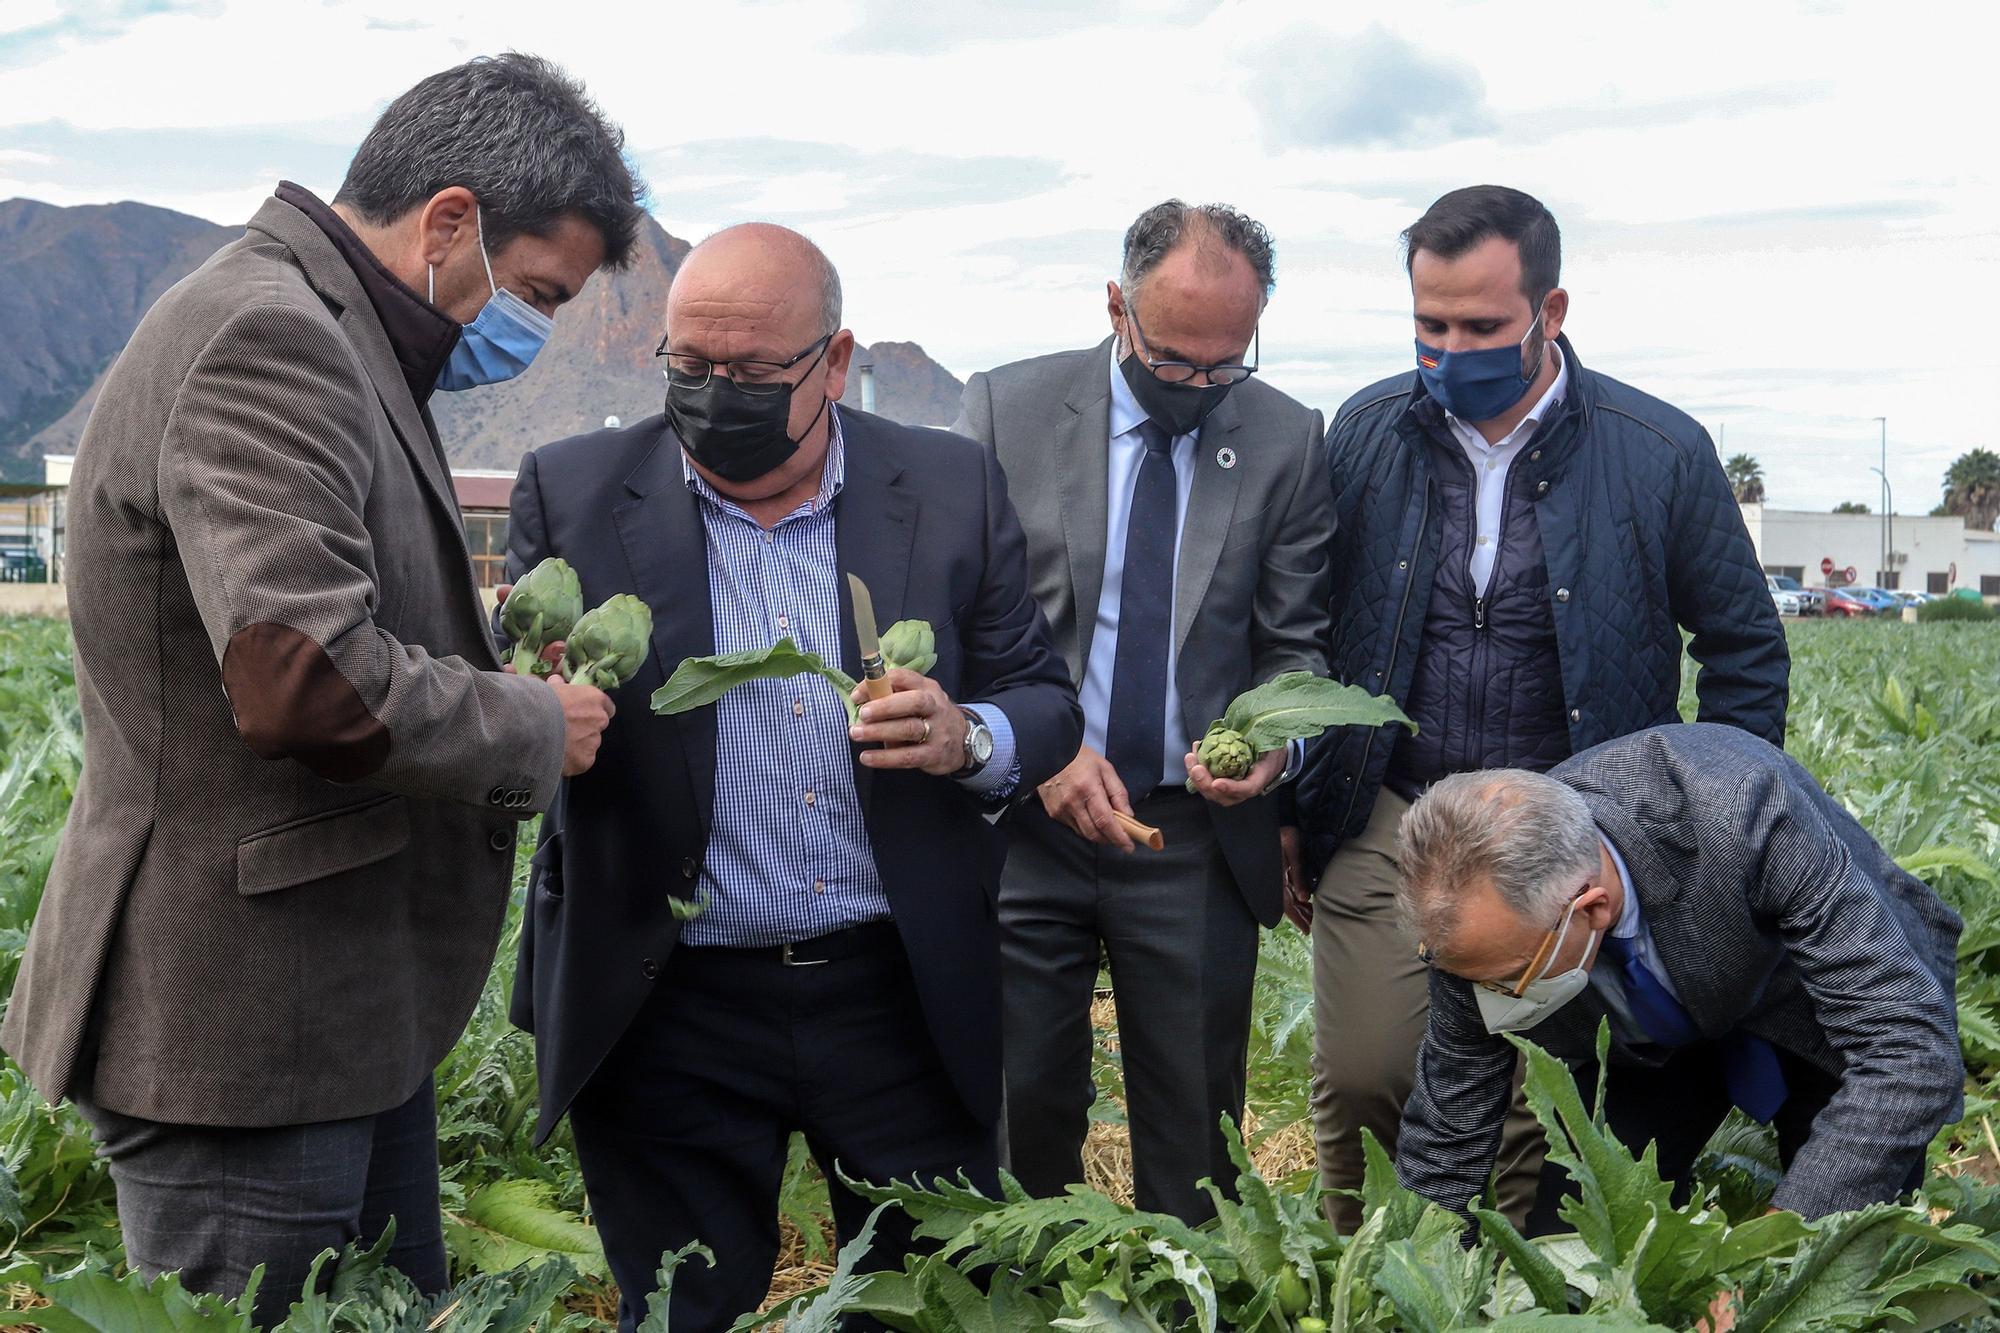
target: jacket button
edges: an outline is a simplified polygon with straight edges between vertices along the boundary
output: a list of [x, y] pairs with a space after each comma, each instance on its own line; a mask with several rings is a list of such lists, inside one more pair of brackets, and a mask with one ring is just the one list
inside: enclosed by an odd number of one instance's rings
[[1570, 599], [1570, 591], [1566, 588], [1559, 588], [1556, 592], [1555, 596], [1557, 601], [1565, 603]]
[[1376, 670], [1373, 674], [1375, 679], [1379, 681], [1383, 678], [1383, 672], [1380, 670]]
[[696, 872], [695, 865], [691, 858], [684, 858], [680, 864], [680, 872], [685, 879], [694, 879]]
[[1537, 496], [1545, 495], [1549, 489], [1549, 483], [1545, 481], [1537, 483], [1536, 492]]
[[496, 851], [506, 851], [512, 848], [514, 841], [514, 836], [512, 830], [506, 829], [496, 829], [489, 835], [489, 846]]
[[657, 961], [650, 958], [642, 959], [641, 970], [642, 976], [648, 980], [657, 979], [659, 972], [659, 965]]
[[1580, 722], [1581, 714], [1579, 709], [1572, 708], [1569, 712], [1569, 720], [1573, 723]]
[[1398, 562], [1398, 570], [1405, 570], [1408, 568], [1408, 564], [1407, 560]]
[[1531, 461], [1538, 461], [1541, 456], [1541, 451], [1538, 449], [1531, 451], [1529, 456]]
[[488, 799], [489, 803], [495, 806], [502, 806], [508, 794], [505, 788], [496, 785], [489, 793]]

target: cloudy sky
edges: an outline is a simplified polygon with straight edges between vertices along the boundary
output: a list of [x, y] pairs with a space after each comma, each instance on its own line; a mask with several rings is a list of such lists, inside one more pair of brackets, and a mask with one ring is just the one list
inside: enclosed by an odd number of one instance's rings
[[0, 0], [0, 194], [71, 204], [134, 198], [235, 224], [284, 175], [330, 195], [354, 144], [386, 101], [423, 75], [472, 55], [520, 48], [559, 60], [623, 123], [661, 223], [686, 238], [747, 217], [780, 220], [813, 234], [841, 267], [858, 336], [915, 340], [959, 375], [1024, 355], [1096, 341], [1123, 225], [1164, 196], [1231, 202], [1265, 221], [1278, 239], [1279, 286], [1262, 330], [1265, 373], [1276, 385], [1329, 412], [1353, 390], [1410, 365], [1408, 295], [1395, 236], [1438, 194], [1459, 184], [1498, 181], [1538, 194], [1563, 224], [1571, 336], [1584, 363], [1669, 399], [1764, 464], [1773, 504], [1823, 509], [1844, 498], [1876, 502], [1877, 416], [1886, 416], [1898, 510], [1928, 510], [1947, 462], [1973, 445], [1999, 446], [2000, 335], [1975, 321], [2000, 308], [2000, 151], [1993, 148], [1991, 44], [1970, 38], [1971, 5], [1576, 0], [1419, 5], [1277, 3], [1272, 0], [919, 0], [746, 0], [699, 4], [513, 0], [397, 6], [386, 0]]

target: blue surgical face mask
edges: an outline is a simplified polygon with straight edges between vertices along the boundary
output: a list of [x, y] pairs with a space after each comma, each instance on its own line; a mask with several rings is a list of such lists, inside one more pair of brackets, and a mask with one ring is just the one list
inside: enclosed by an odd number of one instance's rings
[[[460, 338], [438, 380], [438, 389], [457, 392], [510, 379], [525, 371], [553, 331], [553, 320], [508, 290], [496, 287], [483, 238], [483, 221], [476, 206], [476, 224], [479, 228], [479, 249], [492, 294], [471, 323], [462, 326]], [[434, 267], [428, 269], [431, 300], [436, 300]]]
[[1542, 322], [1539, 313], [1521, 342], [1514, 346], [1450, 352], [1429, 346], [1420, 339], [1415, 342], [1419, 375], [1429, 395], [1457, 419], [1473, 423], [1488, 421], [1505, 413], [1523, 398], [1542, 368], [1539, 353], [1526, 377], [1521, 374], [1528, 344], [1537, 337]]

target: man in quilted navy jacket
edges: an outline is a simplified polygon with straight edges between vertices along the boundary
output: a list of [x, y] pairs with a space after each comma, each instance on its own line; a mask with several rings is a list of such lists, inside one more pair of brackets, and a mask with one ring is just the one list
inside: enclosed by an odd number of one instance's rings
[[[1328, 430], [1328, 461], [1335, 502], [1331, 660], [1336, 678], [1393, 696], [1418, 724], [1417, 734], [1347, 727], [1312, 748], [1298, 790], [1305, 865], [1324, 869], [1310, 898], [1294, 903], [1295, 919], [1310, 916], [1315, 958], [1315, 1129], [1322, 1180], [1336, 1190], [1360, 1185], [1364, 1126], [1393, 1153], [1428, 1009], [1425, 970], [1396, 926], [1397, 826], [1412, 800], [1453, 772], [1506, 767], [1540, 772], [1600, 742], [1677, 719], [1683, 628], [1691, 634], [1701, 721], [1732, 724], [1781, 746], [1788, 689], [1789, 651], [1749, 538], [1709, 436], [1682, 411], [1583, 366], [1562, 330], [1568, 311], [1556, 221], [1535, 198], [1501, 186], [1476, 186], [1445, 194], [1404, 234], [1415, 316], [1417, 367], [1351, 397]], [[1539, 1170], [1540, 1136], [1517, 1099], [1499, 1157], [1499, 1203], [1518, 1222], [1532, 1205]], [[1359, 1222], [1354, 1202], [1335, 1194], [1328, 1211], [1347, 1230]]]

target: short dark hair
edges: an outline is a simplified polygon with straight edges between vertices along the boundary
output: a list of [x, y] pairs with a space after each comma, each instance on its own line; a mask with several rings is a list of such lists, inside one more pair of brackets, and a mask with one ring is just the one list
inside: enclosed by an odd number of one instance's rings
[[1189, 205], [1178, 199], [1170, 199], [1145, 210], [1124, 233], [1121, 286], [1130, 298], [1144, 277], [1189, 235], [1209, 234], [1245, 258], [1254, 271], [1266, 301], [1275, 287], [1274, 246], [1268, 230], [1260, 223], [1226, 204]]
[[607, 268], [626, 266], [639, 231], [645, 187], [623, 155], [624, 135], [573, 80], [551, 61], [514, 51], [496, 57], [480, 57], [426, 78], [390, 103], [359, 146], [333, 202], [349, 205], [372, 226], [389, 225], [446, 188], [461, 186], [478, 198], [488, 248], [497, 248], [520, 234], [545, 235], [565, 216], [577, 215], [600, 233]]
[[1560, 283], [1561, 245], [1559, 226], [1545, 206], [1525, 192], [1502, 186], [1482, 185], [1453, 190], [1436, 200], [1416, 223], [1402, 233], [1407, 271], [1419, 249], [1449, 261], [1457, 258], [1495, 235], [1516, 244], [1521, 261], [1521, 292], [1535, 308]]

